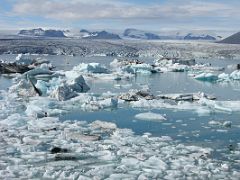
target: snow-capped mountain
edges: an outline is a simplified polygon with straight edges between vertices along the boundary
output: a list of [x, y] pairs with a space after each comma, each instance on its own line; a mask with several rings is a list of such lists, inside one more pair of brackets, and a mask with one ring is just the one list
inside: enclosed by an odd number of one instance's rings
[[220, 42], [220, 43], [235, 44], [240, 44], [240, 32], [239, 32], [237, 33], [236, 33], [226, 38], [221, 41]]
[[121, 39], [119, 35], [105, 31], [99, 31], [91, 32], [87, 30], [83, 29], [81, 30], [80, 31], [81, 35], [82, 33], [82, 38], [85, 39]]
[[188, 33], [184, 38], [184, 40], [213, 40], [211, 41], [217, 40], [217, 38], [213, 36], [206, 34], [200, 34]]
[[152, 33], [140, 30], [134, 29], [126, 29], [123, 34], [124, 37], [127, 38], [140, 39], [153, 40], [157, 40], [161, 39], [159, 35]]
[[41, 28], [36, 29], [26, 30], [22, 30], [17, 34], [21, 36], [37, 37], [62, 37], [62, 38], [67, 36], [64, 35], [64, 31], [56, 30], [44, 30]]
[[194, 31], [177, 31], [171, 30], [167, 31], [166, 29], [164, 32], [164, 30], [156, 32], [150, 32], [142, 30], [132, 29], [126, 29], [123, 33], [123, 37], [126, 38], [136, 39], [151, 40], [194, 40], [212, 40], [212, 41], [221, 39], [221, 37], [212, 32], [196, 30]]

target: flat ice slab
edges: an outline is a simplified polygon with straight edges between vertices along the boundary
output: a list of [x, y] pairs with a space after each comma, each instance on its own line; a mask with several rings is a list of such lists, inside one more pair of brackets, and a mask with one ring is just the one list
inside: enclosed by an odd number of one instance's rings
[[135, 116], [136, 119], [150, 121], [165, 121], [166, 119], [163, 115], [156, 113], [151, 112], [147, 112], [145, 113], [140, 113], [136, 115]]

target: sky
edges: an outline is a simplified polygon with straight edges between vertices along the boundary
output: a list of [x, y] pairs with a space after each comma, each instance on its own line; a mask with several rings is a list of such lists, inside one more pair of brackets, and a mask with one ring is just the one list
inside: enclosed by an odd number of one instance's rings
[[116, 29], [135, 28], [155, 31], [162, 30], [179, 30], [183, 29], [196, 30], [224, 30], [239, 31], [240, 27], [240, 0], [0, 0], [0, 29], [27, 29], [41, 27], [45, 28], [70, 29]]

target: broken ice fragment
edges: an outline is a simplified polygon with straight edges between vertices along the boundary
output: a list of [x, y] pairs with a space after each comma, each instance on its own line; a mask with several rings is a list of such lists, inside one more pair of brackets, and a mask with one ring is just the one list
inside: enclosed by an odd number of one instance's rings
[[140, 120], [155, 121], [165, 121], [166, 119], [163, 115], [156, 113], [151, 112], [147, 112], [145, 113], [140, 113], [136, 115], [135, 114], [135, 118], [139, 119]]

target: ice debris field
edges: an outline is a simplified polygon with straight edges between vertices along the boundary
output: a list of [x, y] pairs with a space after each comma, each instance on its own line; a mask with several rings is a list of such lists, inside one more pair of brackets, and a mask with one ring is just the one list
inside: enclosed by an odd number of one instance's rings
[[[239, 65], [234, 60], [204, 60], [168, 58], [161, 56], [152, 59], [136, 58], [90, 57], [86, 59], [78, 57], [59, 56], [47, 56], [9, 55], [9, 59], [1, 62], [0, 67], [1, 74], [0, 79], [1, 86], [0, 95], [0, 178], [9, 179], [140, 179], [240, 179], [240, 144], [239, 140], [240, 88], [240, 74]], [[14, 63], [9, 61], [14, 59]], [[62, 64], [67, 64], [64, 68]]]

